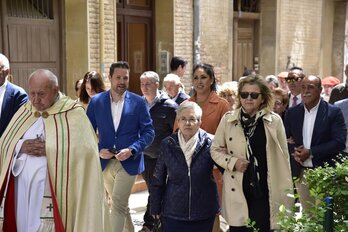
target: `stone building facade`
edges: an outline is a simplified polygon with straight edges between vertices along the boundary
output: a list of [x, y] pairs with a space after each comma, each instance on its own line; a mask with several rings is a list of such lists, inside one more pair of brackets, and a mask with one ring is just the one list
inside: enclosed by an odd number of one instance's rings
[[[348, 10], [347, 0], [256, 0], [252, 1], [230, 0], [128, 0], [71, 0], [67, 1], [47, 0], [53, 3], [55, 21], [57, 26], [52, 26], [54, 33], [50, 35], [58, 50], [50, 55], [51, 69], [61, 76], [62, 90], [70, 96], [74, 96], [74, 83], [90, 70], [100, 71], [107, 77], [110, 64], [115, 61], [126, 57], [133, 62], [142, 62], [143, 57], [139, 50], [137, 54], [124, 54], [134, 52], [130, 43], [126, 49], [120, 41], [127, 28], [118, 28], [136, 19], [135, 27], [146, 21], [146, 33], [152, 35], [147, 38], [147, 61], [138, 66], [138, 72], [144, 71], [140, 67], [153, 70], [159, 73], [162, 80], [168, 71], [168, 62], [172, 56], [182, 56], [188, 60], [187, 71], [183, 79], [187, 92], [192, 84], [192, 67], [195, 62], [205, 62], [215, 66], [216, 76], [220, 83], [232, 80], [238, 80], [244, 68], [256, 68], [261, 75], [276, 74], [294, 65], [303, 67], [307, 73], [316, 74], [322, 77], [329, 75], [336, 76], [342, 80], [344, 67], [348, 62]], [[35, 63], [35, 60], [30, 63], [31, 56], [21, 60], [20, 52], [12, 50], [18, 48], [7, 39], [11, 32], [7, 29], [20, 24], [26, 25], [25, 20], [18, 20], [14, 23], [13, 16], [7, 17], [7, 1], [2, 1], [0, 7], [3, 13], [0, 18], [2, 29], [0, 33], [0, 50], [13, 58], [13, 54], [18, 54], [18, 66], [21, 70], [17, 71], [16, 75], [23, 75], [23, 79], [32, 70], [39, 67], [44, 68], [47, 62]], [[149, 4], [141, 9], [135, 4]], [[126, 3], [132, 3], [134, 7], [125, 6]], [[120, 20], [121, 12], [126, 19]], [[245, 7], [244, 2], [252, 4]], [[19, 83], [25, 83], [24, 79]]]
[[[252, 21], [254, 35], [251, 47], [253, 56], [247, 68], [256, 67], [261, 75], [276, 74], [294, 65], [303, 67], [307, 73], [316, 74], [322, 76], [333, 75], [343, 79], [342, 72], [344, 64], [345, 34], [347, 5], [346, 1], [316, 0], [301, 1], [297, 0], [283, 0], [255, 1], [258, 5], [258, 12], [251, 14], [235, 11], [236, 1], [207, 0], [171, 0], [164, 3], [154, 1], [155, 15], [155, 22], [154, 27], [160, 29], [155, 33], [154, 44], [156, 70], [163, 79], [165, 74], [160, 67], [160, 52], [166, 50], [170, 57], [176, 55], [184, 57], [188, 60], [187, 72], [183, 80], [185, 86], [191, 86], [191, 71], [194, 63], [200, 61], [214, 65], [217, 79], [222, 82], [239, 79], [233, 70], [237, 68], [239, 59], [246, 59], [238, 56], [238, 23], [242, 19], [247, 22]], [[116, 22], [117, 12], [115, 1], [109, 0], [104, 0], [104, 40], [105, 44], [104, 55], [104, 70], [106, 74], [110, 64], [117, 59], [117, 39]], [[101, 3], [97, 0], [88, 0], [88, 10], [89, 68], [100, 70], [100, 26], [99, 7]], [[199, 18], [199, 36], [195, 35], [194, 26]]]

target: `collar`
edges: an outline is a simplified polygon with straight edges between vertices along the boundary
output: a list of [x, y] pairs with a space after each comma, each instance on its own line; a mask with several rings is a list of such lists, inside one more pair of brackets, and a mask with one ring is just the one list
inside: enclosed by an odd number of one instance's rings
[[110, 101], [112, 103], [116, 103], [124, 101], [127, 90], [121, 95], [121, 97], [117, 102], [113, 100], [111, 92], [111, 89], [109, 93]]
[[156, 93], [156, 95], [154, 99], [153, 98], [152, 102], [148, 102], [146, 98], [144, 97], [146, 96], [143, 96], [146, 102], [150, 108], [156, 104], [159, 100], [161, 96], [161, 94], [159, 90], [157, 88]]
[[[226, 113], [227, 121], [229, 122], [233, 122], [231, 123], [238, 121], [239, 121], [241, 112], [241, 109], [242, 111], [241, 106], [240, 108], [233, 110], [235, 111], [230, 111]], [[272, 112], [267, 112], [267, 110], [263, 117], [264, 120], [268, 122], [272, 122]], [[264, 108], [263, 110], [265, 110]]]
[[[213, 91], [211, 91], [206, 101], [206, 102], [213, 103], [219, 103], [219, 96]], [[197, 102], [197, 96], [196, 94], [189, 99], [191, 101]]]
[[42, 112], [38, 111], [30, 102], [24, 105], [25, 108], [32, 112], [33, 116], [38, 117], [42, 116], [45, 118], [49, 117], [51, 115], [57, 114], [71, 110], [77, 107], [82, 107], [81, 105], [70, 99], [70, 97], [68, 97], [59, 92], [55, 103], [50, 107], [44, 111]]
[[4, 84], [0, 86], [0, 89], [6, 89], [7, 83], [8, 85], [8, 81], [6, 78]]
[[322, 99], [320, 98], [317, 104], [316, 103], [316, 107], [315, 105], [312, 109], [308, 110], [305, 105], [306, 104], [303, 104], [305, 111], [309, 113], [317, 110]]

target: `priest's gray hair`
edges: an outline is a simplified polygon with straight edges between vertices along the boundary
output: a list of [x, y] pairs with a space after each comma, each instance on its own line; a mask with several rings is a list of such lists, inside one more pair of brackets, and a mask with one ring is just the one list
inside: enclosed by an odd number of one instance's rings
[[32, 73], [30, 75], [28, 81], [33, 77], [39, 75], [45, 76], [46, 77], [51, 81], [52, 85], [58, 87], [58, 79], [56, 75], [52, 72], [50, 70], [44, 69], [38, 69], [36, 70]]

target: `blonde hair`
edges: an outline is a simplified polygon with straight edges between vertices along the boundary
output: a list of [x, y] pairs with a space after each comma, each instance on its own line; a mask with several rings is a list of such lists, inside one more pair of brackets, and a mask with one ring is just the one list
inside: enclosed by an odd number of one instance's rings
[[241, 78], [239, 82], [238, 91], [238, 99], [237, 103], [236, 108], [240, 108], [242, 105], [241, 106], [240, 96], [239, 94], [243, 88], [246, 84], [257, 85], [260, 89], [261, 94], [263, 101], [264, 102], [260, 105], [260, 109], [265, 109], [269, 112], [273, 111], [274, 101], [272, 93], [265, 80], [261, 75], [255, 74], [257, 75], [251, 75]]

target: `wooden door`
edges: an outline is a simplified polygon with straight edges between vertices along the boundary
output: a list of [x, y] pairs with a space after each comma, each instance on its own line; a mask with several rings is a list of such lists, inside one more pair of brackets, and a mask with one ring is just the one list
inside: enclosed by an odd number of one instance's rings
[[254, 55], [254, 21], [250, 20], [240, 20], [235, 23], [235, 27], [234, 32], [236, 35], [234, 41], [234, 65], [233, 74], [234, 80], [238, 80], [242, 75], [244, 71], [244, 68], [253, 69], [254, 63], [253, 65]]
[[119, 1], [117, 8], [117, 54], [118, 60], [124, 60], [129, 62], [130, 66], [130, 79], [129, 90], [136, 93], [141, 94], [139, 77], [144, 71], [153, 70], [155, 61], [154, 62], [153, 55], [153, 20], [152, 13], [153, 5], [152, 1], [146, 0]]
[[2, 14], [1, 18], [2, 22], [2, 31], [3, 53], [9, 58], [12, 77], [13, 82], [27, 89], [27, 79], [31, 72], [39, 68], [49, 69], [58, 76], [61, 86], [63, 86], [62, 82], [60, 66], [60, 39], [59, 26], [58, 7], [57, 0], [34, 1], [26, 0], [18, 0], [16, 1], [8, 0], [1, 3]]

